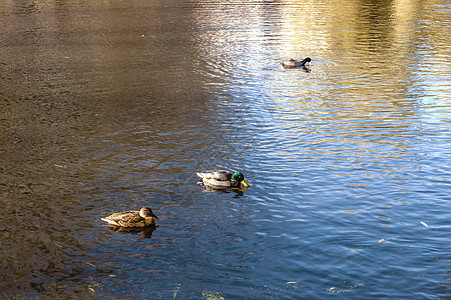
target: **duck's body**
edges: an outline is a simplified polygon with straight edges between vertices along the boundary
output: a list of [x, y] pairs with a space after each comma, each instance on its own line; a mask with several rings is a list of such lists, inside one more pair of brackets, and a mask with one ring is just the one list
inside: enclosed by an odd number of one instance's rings
[[295, 68], [300, 66], [304, 67], [306, 63], [311, 62], [311, 59], [308, 57], [303, 60], [287, 59], [282, 60], [282, 63], [283, 67], [288, 68]]
[[151, 209], [147, 207], [143, 207], [140, 211], [126, 211], [115, 213], [107, 217], [100, 219], [111, 225], [116, 226], [131, 228], [137, 228], [149, 226], [155, 224], [155, 219], [159, 218], [153, 213]]
[[241, 183], [246, 187], [248, 186], [244, 180], [244, 176], [241, 172], [237, 172], [233, 173], [225, 170], [218, 170], [216, 171], [210, 171], [198, 172], [197, 174], [202, 180], [205, 185], [212, 186], [227, 188], [228, 187], [239, 187]]

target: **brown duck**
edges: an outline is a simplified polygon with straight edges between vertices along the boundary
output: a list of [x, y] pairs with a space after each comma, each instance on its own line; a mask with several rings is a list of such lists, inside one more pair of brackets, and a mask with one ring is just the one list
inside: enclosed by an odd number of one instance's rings
[[153, 212], [150, 207], [142, 207], [140, 211], [126, 211], [115, 213], [105, 218], [101, 218], [101, 220], [106, 222], [110, 225], [123, 227], [130, 228], [135, 228], [144, 227], [152, 225], [155, 225], [155, 219], [159, 219]]

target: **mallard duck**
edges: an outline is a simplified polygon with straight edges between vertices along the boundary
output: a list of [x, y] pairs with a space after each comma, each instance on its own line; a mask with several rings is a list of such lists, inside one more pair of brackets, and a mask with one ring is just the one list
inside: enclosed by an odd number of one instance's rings
[[293, 68], [301, 66], [304, 67], [304, 66], [307, 62], [311, 62], [311, 58], [308, 57], [303, 60], [287, 59], [282, 60], [282, 63], [283, 67], [288, 68]]
[[100, 219], [106, 222], [111, 225], [130, 228], [136, 228], [149, 226], [155, 224], [155, 219], [159, 219], [153, 212], [150, 207], [142, 207], [140, 211], [126, 211], [115, 213], [107, 217]]
[[208, 186], [227, 187], [239, 187], [241, 183], [246, 187], [249, 185], [244, 181], [244, 175], [240, 172], [231, 173], [231, 172], [224, 170], [218, 170], [216, 171], [207, 171], [195, 173], [202, 179], [203, 183]]

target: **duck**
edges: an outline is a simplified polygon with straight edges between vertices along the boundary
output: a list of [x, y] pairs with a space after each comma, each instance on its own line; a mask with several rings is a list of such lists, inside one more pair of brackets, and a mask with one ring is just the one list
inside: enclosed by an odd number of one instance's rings
[[303, 60], [287, 59], [282, 60], [282, 66], [286, 68], [293, 68], [300, 67], [298, 66], [304, 67], [307, 62], [311, 62], [311, 58], [308, 57]]
[[225, 188], [232, 187], [239, 187], [242, 183], [246, 188], [248, 185], [244, 180], [244, 175], [240, 172], [235, 172], [233, 173], [229, 171], [225, 170], [218, 170], [216, 171], [205, 171], [196, 173], [201, 179], [204, 184], [208, 186], [213, 186]]
[[159, 219], [153, 212], [151, 208], [147, 207], [142, 207], [139, 212], [133, 210], [114, 213], [107, 217], [100, 219], [106, 222], [110, 225], [119, 227], [132, 228], [140, 228], [155, 225], [155, 219]]

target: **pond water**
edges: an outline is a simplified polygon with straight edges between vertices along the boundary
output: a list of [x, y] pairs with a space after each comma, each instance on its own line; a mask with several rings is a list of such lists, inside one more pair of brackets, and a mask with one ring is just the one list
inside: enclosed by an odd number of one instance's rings
[[[447, 299], [451, 298], [450, 273], [450, 126], [451, 97], [450, 4], [445, 0], [384, 1], [201, 1], [169, 0], [49, 1], [19, 0], [0, 3], [0, 258], [0, 298], [215, 299]], [[119, 210], [135, 209], [149, 205], [160, 218], [156, 230], [137, 233], [114, 232], [99, 219]], [[197, 184], [196, 170], [227, 169], [243, 171], [250, 188], [216, 191]], [[280, 63], [283, 58], [313, 58], [308, 68], [284, 69]]]

